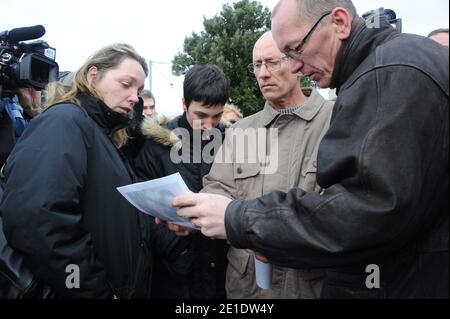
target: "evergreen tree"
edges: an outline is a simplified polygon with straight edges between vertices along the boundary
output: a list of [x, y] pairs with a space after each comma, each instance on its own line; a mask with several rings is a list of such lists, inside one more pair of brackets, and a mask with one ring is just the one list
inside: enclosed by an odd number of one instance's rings
[[258, 38], [265, 32], [270, 29], [270, 10], [256, 1], [242, 0], [233, 4], [224, 4], [220, 13], [209, 19], [203, 19], [204, 30], [200, 34], [194, 33], [184, 40], [184, 51], [174, 57], [172, 70], [175, 75], [182, 75], [192, 66], [198, 64], [215, 64], [221, 67], [230, 80], [232, 89], [231, 96], [231, 102], [239, 106], [242, 110], [245, 116], [258, 112], [264, 106], [264, 99], [260, 92], [254, 75], [249, 72], [247, 65], [251, 63], [253, 47]]

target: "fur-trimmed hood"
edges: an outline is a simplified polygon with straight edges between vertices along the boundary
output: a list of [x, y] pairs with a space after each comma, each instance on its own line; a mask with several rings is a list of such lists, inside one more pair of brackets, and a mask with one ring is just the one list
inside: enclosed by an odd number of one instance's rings
[[[144, 137], [148, 139], [151, 139], [160, 144], [166, 146], [171, 147], [175, 147], [180, 150], [182, 146], [182, 142], [176, 134], [171, 130], [161, 125], [164, 125], [156, 120], [152, 118], [148, 117], [149, 118], [145, 118], [141, 126], [141, 130]], [[220, 123], [224, 128], [229, 128], [231, 125], [231, 123], [223, 119], [222, 119]]]
[[141, 128], [142, 133], [147, 139], [151, 139], [160, 144], [170, 147], [176, 147], [177, 149], [181, 149], [182, 143], [178, 136], [170, 130], [160, 125], [159, 121], [149, 117], [144, 119]]

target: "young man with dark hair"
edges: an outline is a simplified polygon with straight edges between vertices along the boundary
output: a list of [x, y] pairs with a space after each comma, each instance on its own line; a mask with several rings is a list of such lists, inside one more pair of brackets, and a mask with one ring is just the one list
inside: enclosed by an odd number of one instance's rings
[[[213, 160], [207, 160], [203, 155], [205, 147], [211, 143], [220, 147], [224, 134], [224, 128], [220, 123], [225, 103], [229, 100], [230, 84], [228, 79], [221, 69], [213, 65], [198, 65], [190, 69], [185, 76], [183, 97], [182, 101], [184, 113], [171, 121], [161, 128], [154, 119], [148, 118], [143, 122], [142, 131], [147, 139], [135, 161], [136, 174], [143, 180], [150, 180], [170, 175], [179, 172], [187, 185], [192, 192], [199, 192], [202, 188], [202, 179], [209, 171]], [[179, 237], [162, 226], [158, 227], [160, 234], [154, 234], [155, 238], [165, 237], [167, 250], [176, 246], [181, 247], [180, 241], [185, 243], [184, 261], [170, 261], [158, 257], [159, 253], [155, 252], [155, 261], [152, 284], [152, 298], [184, 299], [189, 298], [225, 298], [225, 279], [227, 243], [222, 240], [212, 240], [197, 232], [187, 237]], [[207, 132], [213, 129], [216, 133], [209, 140]], [[184, 132], [180, 139], [175, 132]], [[181, 160], [174, 153], [183, 155]], [[172, 236], [167, 238], [168, 231]], [[208, 153], [208, 157], [216, 155]]]

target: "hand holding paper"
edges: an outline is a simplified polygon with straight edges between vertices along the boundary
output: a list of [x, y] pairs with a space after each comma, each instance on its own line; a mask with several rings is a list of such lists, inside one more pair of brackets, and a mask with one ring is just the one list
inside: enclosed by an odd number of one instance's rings
[[174, 207], [178, 208], [177, 214], [193, 221], [201, 230], [204, 235], [209, 237], [221, 239], [226, 239], [225, 222], [225, 212], [228, 205], [232, 200], [224, 196], [204, 193], [196, 194], [191, 193], [178, 196], [172, 201]]
[[200, 229], [194, 226], [189, 219], [178, 216], [174, 207], [172, 207], [171, 201], [175, 196], [183, 194], [190, 193], [190, 191], [184, 182], [180, 174], [178, 173], [172, 175], [157, 179], [145, 182], [133, 184], [117, 188], [118, 191], [132, 204], [142, 212], [169, 222], [189, 228]]

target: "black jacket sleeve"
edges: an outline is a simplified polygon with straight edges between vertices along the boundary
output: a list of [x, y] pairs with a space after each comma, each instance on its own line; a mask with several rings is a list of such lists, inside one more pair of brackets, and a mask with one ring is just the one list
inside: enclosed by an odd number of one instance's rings
[[[191, 238], [181, 238], [171, 231], [164, 225], [159, 225], [154, 222], [153, 216], [149, 225], [151, 229], [151, 244], [152, 250], [157, 258], [163, 259], [170, 264], [174, 272], [185, 273], [188, 266], [192, 263], [191, 259], [190, 250]], [[152, 140], [147, 140], [135, 160], [135, 171], [140, 181], [145, 181], [163, 177], [172, 174], [166, 171], [162, 162], [164, 160], [170, 160], [169, 155], [169, 151], [165, 153], [165, 148]]]
[[[9, 159], [6, 168], [6, 185], [0, 208], [0, 212], [3, 217], [5, 236], [12, 247], [24, 253], [32, 269], [38, 277], [53, 288], [57, 295], [66, 298], [101, 298], [112, 297], [112, 292], [108, 285], [104, 268], [96, 257], [89, 232], [83, 227], [83, 217], [80, 205], [82, 198], [84, 180], [86, 176], [89, 142], [85, 132], [89, 130], [85, 113], [69, 105], [53, 110], [51, 109], [33, 120], [16, 146]], [[80, 285], [79, 289], [68, 289], [66, 281], [72, 272], [68, 272], [70, 264], [79, 267]]]
[[157, 150], [162, 147], [155, 142], [150, 140], [146, 140], [140, 150], [134, 161], [134, 165], [136, 174], [139, 180], [144, 181], [152, 180], [158, 178], [164, 177], [165, 171], [163, 166], [160, 161], [164, 160], [161, 155]]
[[448, 93], [444, 92], [425, 74], [413, 68], [391, 66], [376, 70], [364, 75], [342, 91], [334, 110], [331, 126], [320, 146], [318, 158], [318, 182], [326, 190], [322, 193], [307, 193], [300, 189], [293, 189], [287, 193], [275, 192], [254, 200], [232, 202], [226, 212], [225, 221], [228, 238], [232, 245], [238, 248], [249, 248], [264, 254], [273, 262], [282, 266], [297, 268], [330, 267], [369, 262], [385, 257], [416, 240], [440, 222], [448, 212], [448, 138], [449, 134], [448, 109]]

